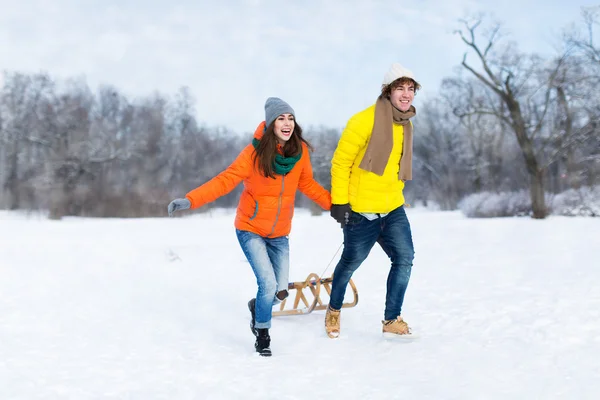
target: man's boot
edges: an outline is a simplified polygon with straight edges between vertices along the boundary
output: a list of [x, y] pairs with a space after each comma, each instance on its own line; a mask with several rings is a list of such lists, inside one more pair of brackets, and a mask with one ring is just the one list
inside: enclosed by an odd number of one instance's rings
[[325, 318], [325, 326], [327, 334], [330, 338], [335, 338], [339, 337], [340, 333], [340, 318], [341, 310], [335, 310], [328, 306]]
[[389, 338], [413, 338], [415, 337], [412, 332], [408, 325], [399, 315], [396, 319], [390, 320], [382, 320], [382, 328], [383, 336]]

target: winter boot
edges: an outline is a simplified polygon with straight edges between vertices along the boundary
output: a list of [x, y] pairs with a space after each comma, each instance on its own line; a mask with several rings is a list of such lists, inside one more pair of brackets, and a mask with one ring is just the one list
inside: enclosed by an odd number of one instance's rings
[[256, 335], [257, 337], [257, 332], [255, 326], [255, 307], [256, 299], [254, 298], [248, 302], [248, 307], [250, 311], [251, 315], [251, 316], [250, 328], [255, 337]]
[[331, 338], [335, 338], [339, 337], [340, 333], [340, 318], [341, 310], [335, 310], [328, 306], [327, 311], [325, 317], [325, 327], [327, 335]]
[[384, 337], [399, 337], [408, 338], [412, 336], [412, 333], [408, 325], [399, 315], [396, 319], [390, 320], [386, 320], [382, 321], [382, 329]]
[[255, 344], [255, 348], [258, 353], [262, 356], [268, 357], [272, 355], [270, 347], [270, 341], [269, 330], [266, 328], [256, 328], [257, 335]]

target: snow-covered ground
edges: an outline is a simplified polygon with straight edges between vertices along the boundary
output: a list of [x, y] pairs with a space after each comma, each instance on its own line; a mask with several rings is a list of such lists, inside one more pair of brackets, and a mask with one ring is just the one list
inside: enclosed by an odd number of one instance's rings
[[[380, 336], [388, 261], [378, 246], [354, 276], [361, 300], [355, 308], [343, 309], [341, 339], [327, 339], [323, 327], [324, 311], [301, 316], [275, 317], [271, 331], [273, 358], [263, 358], [255, 354], [246, 304], [257, 290], [254, 277], [234, 234], [232, 210], [172, 219], [92, 219], [68, 218], [58, 222], [18, 213], [0, 212], [0, 399], [279, 399], [600, 399], [600, 219], [555, 217], [540, 221], [527, 218], [466, 219], [459, 213], [408, 209], [417, 253], [403, 315], [421, 337], [411, 342], [388, 341]], [[314, 217], [298, 209], [291, 237], [291, 279], [303, 281], [309, 272], [322, 273], [342, 242], [341, 230], [328, 215]], [[336, 258], [324, 275], [332, 274]]]

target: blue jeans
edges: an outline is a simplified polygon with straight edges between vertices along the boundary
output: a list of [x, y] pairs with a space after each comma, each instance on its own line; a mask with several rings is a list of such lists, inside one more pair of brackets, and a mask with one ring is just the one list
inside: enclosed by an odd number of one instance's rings
[[341, 257], [334, 271], [330, 301], [331, 309], [341, 309], [347, 285], [353, 274], [367, 257], [375, 242], [379, 243], [382, 248], [391, 260], [391, 268], [388, 275], [386, 300], [384, 318], [388, 320], [394, 319], [400, 316], [405, 294], [411, 274], [414, 256], [414, 250], [410, 225], [403, 207], [399, 207], [384, 217], [370, 221], [360, 214], [353, 212], [343, 230], [344, 234], [344, 247]]
[[271, 328], [272, 307], [280, 301], [276, 296], [277, 292], [288, 289], [289, 269], [289, 241], [287, 236], [272, 238], [265, 238], [252, 232], [246, 231], [236, 230], [237, 237], [243, 251], [252, 268], [257, 280], [258, 290], [256, 297], [255, 316], [255, 328]]

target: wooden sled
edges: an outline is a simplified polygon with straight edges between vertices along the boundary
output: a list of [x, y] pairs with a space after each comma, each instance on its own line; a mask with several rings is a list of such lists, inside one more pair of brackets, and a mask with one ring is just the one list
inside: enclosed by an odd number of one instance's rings
[[[288, 284], [289, 297], [281, 302], [278, 310], [272, 312], [273, 316], [303, 315], [308, 314], [315, 310], [325, 310], [328, 305], [321, 297], [323, 286], [328, 297], [331, 293], [331, 284], [334, 277], [324, 278], [320, 278], [316, 273], [310, 273], [304, 282], [292, 282]], [[354, 282], [350, 279], [349, 284], [353, 293], [353, 301], [348, 303], [343, 303], [342, 308], [348, 308], [356, 306], [358, 302], [358, 293]], [[291, 307], [286, 300], [290, 299]], [[295, 296], [292, 295], [295, 290]], [[290, 298], [294, 297], [292, 302]]]

